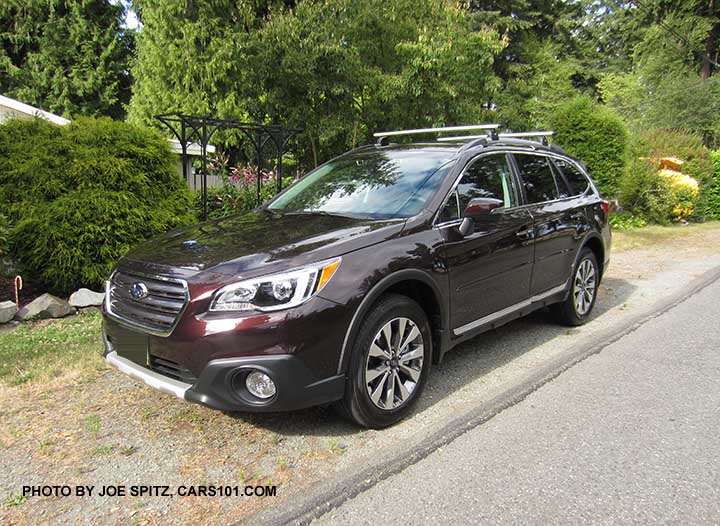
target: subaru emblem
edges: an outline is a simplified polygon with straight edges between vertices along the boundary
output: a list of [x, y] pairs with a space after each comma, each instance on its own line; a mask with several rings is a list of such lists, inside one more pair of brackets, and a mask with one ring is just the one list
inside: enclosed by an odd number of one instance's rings
[[148, 296], [148, 288], [144, 283], [140, 282], [135, 282], [137, 283], [132, 284], [129, 290], [131, 296], [134, 300], [138, 301], [143, 299]]

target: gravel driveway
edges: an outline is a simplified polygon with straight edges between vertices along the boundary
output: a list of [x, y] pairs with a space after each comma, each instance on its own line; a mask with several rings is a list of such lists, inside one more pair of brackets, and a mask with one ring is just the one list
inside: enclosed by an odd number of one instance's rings
[[[340, 419], [327, 409], [314, 409], [290, 414], [252, 415], [227, 414], [184, 403], [154, 391], [108, 368], [89, 376], [64, 374], [49, 383], [0, 388], [0, 524], [228, 524], [264, 509], [277, 507], [285, 500], [335, 475], [365, 464], [382, 452], [409, 444], [439, 430], [461, 412], [512, 387], [537, 368], [584, 340], [622, 323], [628, 316], [651, 310], [657, 300], [681, 290], [700, 274], [720, 264], [720, 227], [702, 230], [652, 247], [614, 253], [608, 273], [602, 285], [594, 320], [583, 328], [567, 329], [553, 324], [546, 313], [539, 312], [461, 345], [433, 370], [415, 416], [383, 432], [361, 430]], [[109, 485], [114, 484], [178, 485], [203, 484], [277, 484], [278, 497], [41, 497], [19, 498], [23, 484]]]

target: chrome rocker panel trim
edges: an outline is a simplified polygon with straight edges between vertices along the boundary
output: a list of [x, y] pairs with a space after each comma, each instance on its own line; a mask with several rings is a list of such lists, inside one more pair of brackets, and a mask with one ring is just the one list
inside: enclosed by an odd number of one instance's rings
[[568, 287], [569, 281], [561, 285], [548, 290], [542, 293], [493, 313], [457, 328], [453, 329], [454, 336], [459, 336], [478, 327], [491, 323], [503, 317], [554, 295], [565, 291]]

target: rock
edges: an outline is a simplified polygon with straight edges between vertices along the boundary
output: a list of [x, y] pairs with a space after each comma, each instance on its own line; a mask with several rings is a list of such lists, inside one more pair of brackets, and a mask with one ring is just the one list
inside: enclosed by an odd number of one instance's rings
[[12, 320], [18, 310], [15, 303], [11, 301], [7, 301], [3, 302], [0, 302], [0, 324], [6, 323]]
[[46, 293], [32, 301], [17, 312], [16, 318], [20, 320], [25, 320], [36, 317], [41, 319], [52, 318], [62, 318], [72, 313], [76, 310], [66, 302], [48, 293]]
[[93, 306], [102, 306], [104, 299], [104, 294], [92, 291], [86, 288], [81, 288], [70, 296], [68, 302], [72, 307], [83, 308]]

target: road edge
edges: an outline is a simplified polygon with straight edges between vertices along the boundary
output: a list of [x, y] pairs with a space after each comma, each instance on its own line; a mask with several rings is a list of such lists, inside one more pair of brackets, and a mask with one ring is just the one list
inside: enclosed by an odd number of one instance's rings
[[606, 329], [589, 337], [575, 349], [556, 358], [532, 373], [524, 380], [488, 401], [480, 403], [449, 422], [446, 426], [431, 433], [409, 449], [395, 450], [381, 457], [378, 461], [355, 473], [347, 468], [336, 476], [323, 482], [308, 493], [294, 496], [281, 505], [281, 510], [271, 509], [260, 512], [235, 524], [250, 524], [254, 526], [286, 524], [305, 525], [339, 506], [382, 481], [406, 469], [467, 432], [483, 424], [507, 409], [521, 402], [531, 394], [579, 363], [596, 354], [643, 325], [674, 308], [720, 278], [720, 267], [714, 267], [692, 281], [686, 290], [675, 293], [657, 302], [647, 311], [632, 316], [618, 326]]

